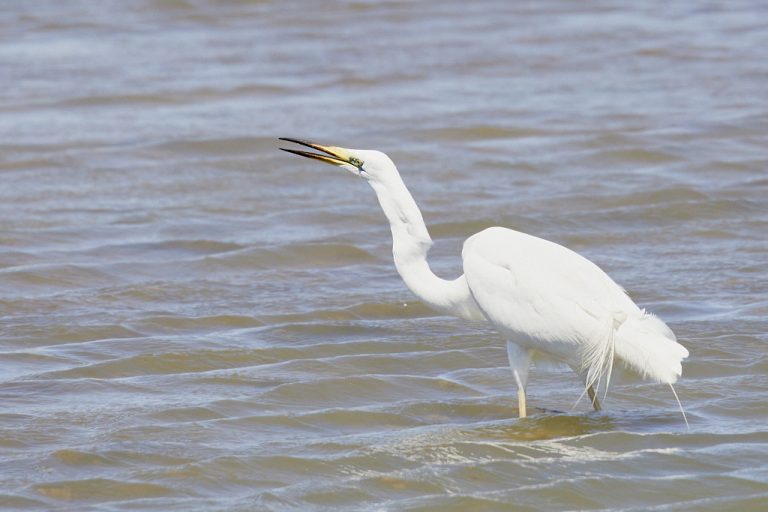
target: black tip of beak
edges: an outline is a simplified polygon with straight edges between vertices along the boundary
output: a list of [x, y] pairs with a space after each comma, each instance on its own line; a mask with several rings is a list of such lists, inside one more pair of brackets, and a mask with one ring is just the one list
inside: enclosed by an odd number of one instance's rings
[[[325, 151], [315, 144], [311, 142], [299, 139], [290, 138], [284, 137], [279, 137], [278, 140], [294, 143], [303, 146], [318, 150]], [[302, 156], [306, 156], [310, 153], [303, 151], [292, 149], [282, 148], [281, 146], [280, 150], [295, 154]]]
[[312, 147], [315, 145], [314, 144], [308, 141], [298, 139], [283, 137], [279, 137], [278, 140], [280, 140], [294, 143], [308, 147]]

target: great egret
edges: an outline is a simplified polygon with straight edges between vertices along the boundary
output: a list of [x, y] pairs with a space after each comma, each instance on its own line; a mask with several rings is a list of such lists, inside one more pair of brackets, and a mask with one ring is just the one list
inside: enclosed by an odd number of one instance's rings
[[606, 392], [615, 359], [645, 379], [672, 385], [682, 373], [681, 361], [689, 355], [665, 323], [637, 306], [620, 286], [596, 265], [580, 255], [556, 243], [503, 227], [490, 227], [465, 240], [462, 252], [464, 274], [455, 280], [443, 280], [431, 271], [426, 258], [432, 242], [420, 211], [391, 159], [380, 151], [347, 149], [288, 138], [280, 138], [321, 152], [280, 148], [285, 151], [341, 167], [366, 180], [374, 190], [391, 227], [395, 267], [408, 288], [427, 305], [438, 311], [471, 320], [487, 321], [507, 339], [507, 354], [518, 389], [519, 417], [526, 417], [526, 387], [532, 355], [565, 363], [581, 376], [595, 411], [601, 408], [594, 389], [604, 383]]

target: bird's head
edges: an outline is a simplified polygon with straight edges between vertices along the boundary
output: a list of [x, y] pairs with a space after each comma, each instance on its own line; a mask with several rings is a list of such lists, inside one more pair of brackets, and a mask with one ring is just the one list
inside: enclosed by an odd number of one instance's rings
[[354, 174], [374, 183], [386, 181], [389, 176], [398, 175], [395, 165], [387, 155], [379, 151], [349, 149], [333, 146], [326, 146], [302, 140], [289, 138], [279, 138], [283, 140], [311, 148], [321, 153], [316, 153], [303, 150], [280, 148], [284, 151], [341, 167]]

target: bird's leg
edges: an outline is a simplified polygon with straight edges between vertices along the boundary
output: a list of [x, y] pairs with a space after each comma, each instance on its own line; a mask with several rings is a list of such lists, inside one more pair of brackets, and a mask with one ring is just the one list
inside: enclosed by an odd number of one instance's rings
[[587, 389], [587, 393], [595, 411], [600, 411], [603, 409], [602, 408], [595, 392], [592, 385], [589, 385]]
[[525, 391], [528, 376], [528, 372], [531, 360], [531, 352], [508, 340], [507, 345], [507, 352], [508, 358], [518, 389], [518, 395], [519, 417], [523, 418], [527, 416], [526, 398]]
[[519, 414], [519, 418], [525, 418], [527, 415], [525, 390], [522, 388], [518, 388], [518, 400]]

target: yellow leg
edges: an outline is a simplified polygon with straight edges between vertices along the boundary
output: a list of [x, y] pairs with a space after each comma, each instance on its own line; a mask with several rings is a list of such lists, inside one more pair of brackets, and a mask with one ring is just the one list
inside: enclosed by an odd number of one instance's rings
[[518, 392], [519, 418], [525, 418], [527, 415], [525, 390], [519, 387]]
[[592, 386], [590, 385], [587, 390], [588, 395], [595, 411], [601, 411], [602, 408], [594, 390]]
[[515, 380], [518, 390], [519, 417], [524, 419], [527, 415], [525, 389], [528, 377], [528, 372], [531, 360], [531, 351], [509, 341], [507, 341], [507, 352], [508, 358]]

